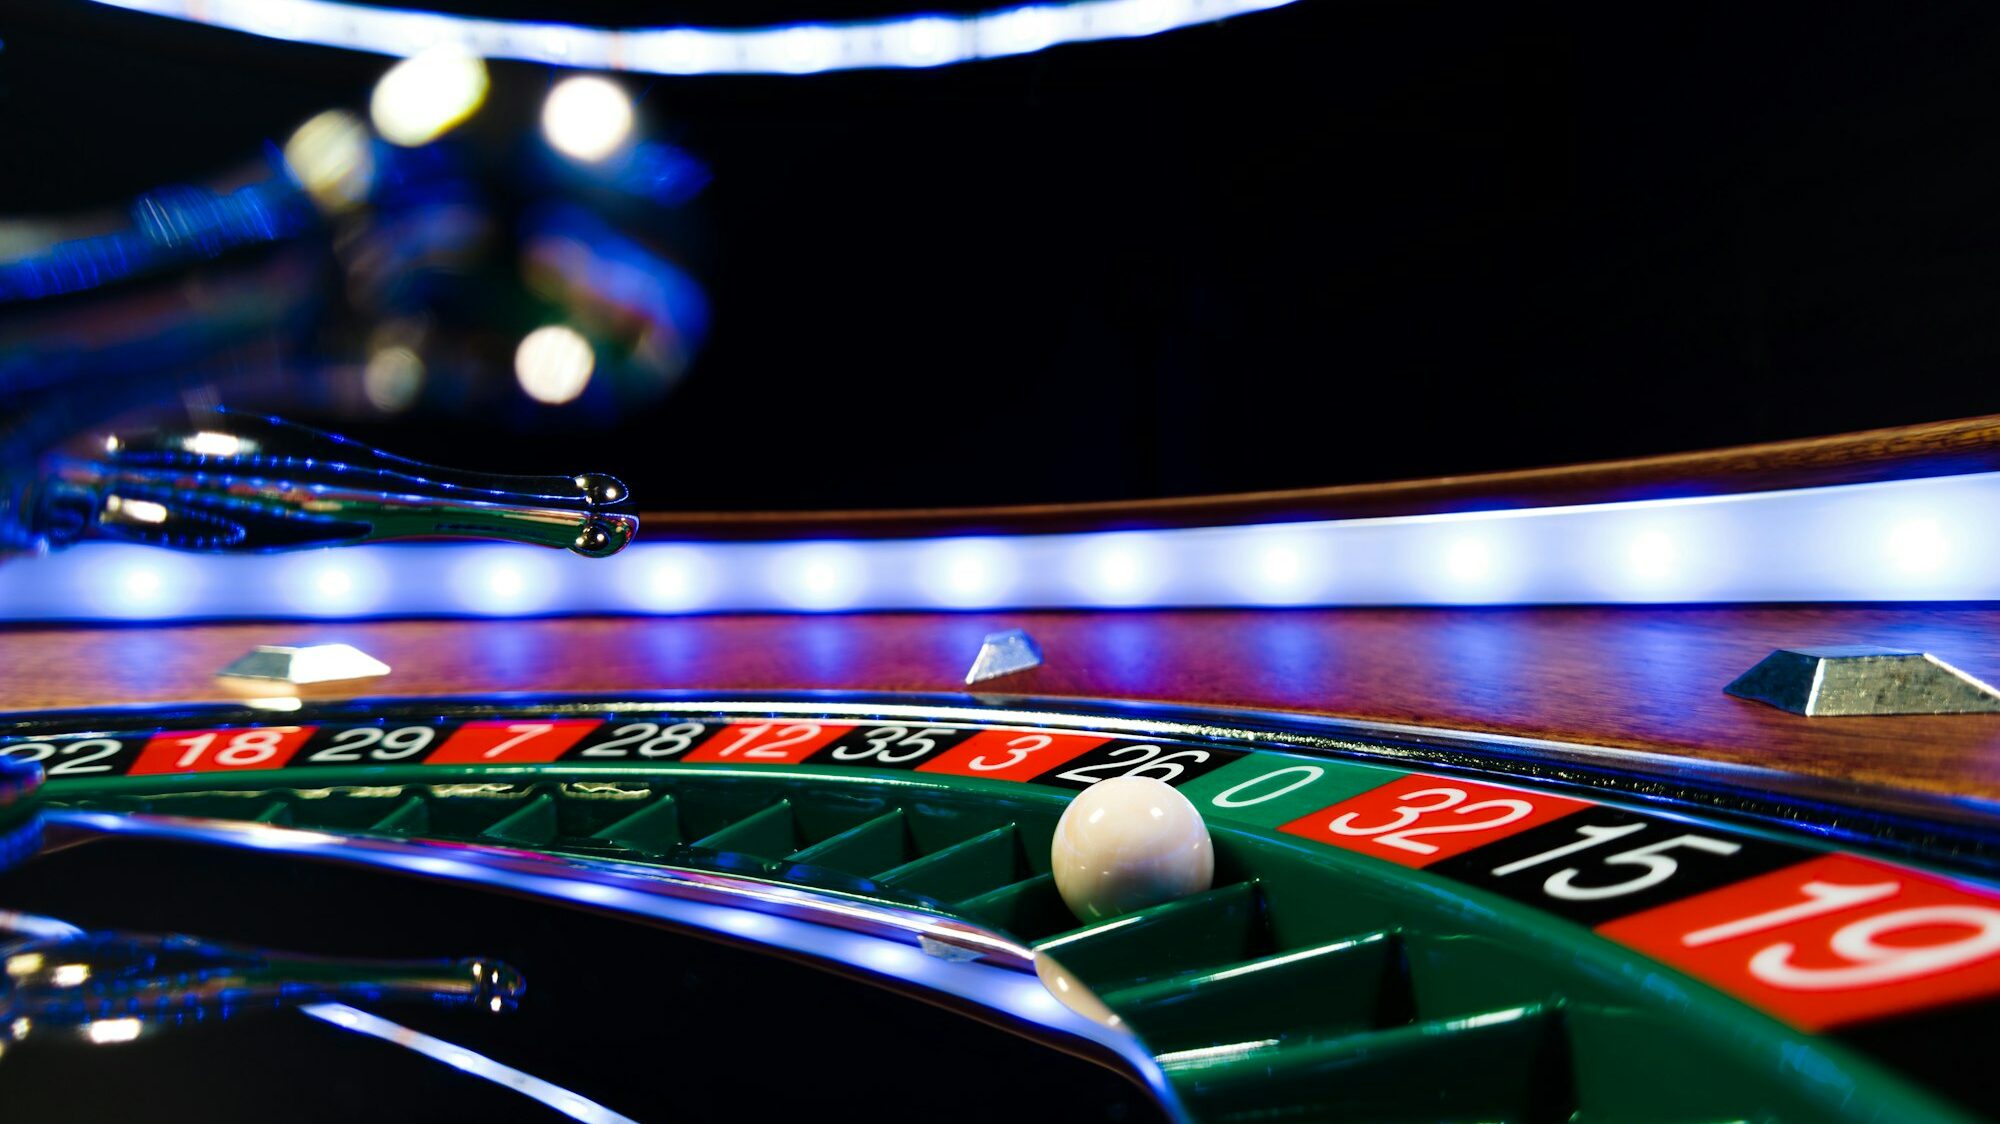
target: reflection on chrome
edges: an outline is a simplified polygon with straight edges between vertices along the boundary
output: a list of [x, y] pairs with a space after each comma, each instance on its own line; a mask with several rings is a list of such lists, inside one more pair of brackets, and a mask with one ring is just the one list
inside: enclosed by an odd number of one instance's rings
[[571, 1118], [591, 1124], [637, 1124], [633, 1120], [583, 1096], [452, 1043], [434, 1037], [343, 1004], [325, 1003], [301, 1007], [303, 1013], [347, 1030], [390, 1042], [531, 1098]]
[[[583, 556], [605, 557], [623, 548], [637, 530], [623, 483], [608, 475], [520, 476], [457, 471], [398, 457], [347, 439], [270, 417], [218, 410], [193, 432], [171, 429], [115, 435], [96, 456], [55, 457], [29, 480], [0, 482], [0, 496], [16, 490], [24, 497], [11, 517], [20, 526], [0, 529], [0, 539], [49, 548], [93, 538], [204, 552], [257, 552], [439, 535], [486, 538], [568, 549]], [[10, 519], [9, 509], [0, 506], [0, 523]], [[585, 361], [590, 346], [577, 336]]]
[[1118, 1069], [1139, 1081], [1174, 1119], [1186, 1118], [1178, 1097], [1145, 1046], [1076, 981], [1060, 999], [1041, 973], [1066, 977], [1060, 967], [1000, 934], [950, 918], [884, 901], [777, 884], [727, 873], [539, 853], [473, 844], [348, 837], [203, 818], [59, 810], [46, 813], [48, 832], [60, 845], [106, 835], [248, 849], [471, 883], [527, 897], [565, 902], [805, 958], [917, 996], [957, 998], [988, 1021]]
[[49, 939], [67, 938], [82, 935], [84, 930], [65, 921], [24, 912], [0, 909], [0, 933], [15, 933], [30, 937]]
[[0, 944], [0, 1047], [30, 1035], [101, 1045], [129, 1042], [160, 1028], [230, 1018], [245, 1013], [341, 1000], [421, 1001], [498, 1013], [515, 1007], [525, 986], [519, 971], [493, 958], [411, 961], [340, 959], [289, 954], [174, 935], [163, 936], [83, 931], [49, 919], [34, 918], [16, 930], [50, 934]]

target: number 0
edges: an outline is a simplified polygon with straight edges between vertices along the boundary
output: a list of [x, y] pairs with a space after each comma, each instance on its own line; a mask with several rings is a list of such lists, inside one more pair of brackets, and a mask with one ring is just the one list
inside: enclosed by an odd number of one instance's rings
[[[1325, 775], [1325, 769], [1316, 765], [1298, 765], [1279, 769], [1241, 782], [1215, 795], [1210, 801], [1215, 807], [1238, 808], [1259, 804], [1280, 798], [1316, 781]], [[1239, 798], [1239, 793], [1293, 773], [1304, 774], [1298, 779], [1285, 784], [1270, 792], [1247, 798]]]

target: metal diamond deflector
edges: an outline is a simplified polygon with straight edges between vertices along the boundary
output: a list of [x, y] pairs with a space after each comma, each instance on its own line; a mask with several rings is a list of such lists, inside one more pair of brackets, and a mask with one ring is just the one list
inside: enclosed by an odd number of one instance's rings
[[1001, 677], [1034, 668], [1043, 662], [1043, 655], [1038, 643], [1023, 629], [1011, 629], [1001, 632], [988, 634], [983, 640], [976, 659], [964, 678], [967, 685]]
[[1821, 648], [1776, 650], [1724, 688], [1729, 694], [1811, 717], [1970, 713], [2000, 713], [2000, 691], [1928, 653], [1863, 646], [1838, 646]]
[[304, 647], [258, 646], [218, 672], [219, 677], [282, 682], [298, 685], [373, 677], [386, 674], [391, 670], [388, 665], [347, 644], [327, 644]]

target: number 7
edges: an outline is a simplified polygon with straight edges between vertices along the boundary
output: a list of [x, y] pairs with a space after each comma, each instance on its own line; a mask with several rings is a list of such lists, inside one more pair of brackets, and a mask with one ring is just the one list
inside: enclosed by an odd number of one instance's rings
[[511, 724], [506, 727], [507, 731], [516, 735], [486, 750], [483, 756], [488, 759], [497, 758], [509, 749], [553, 730], [553, 724]]

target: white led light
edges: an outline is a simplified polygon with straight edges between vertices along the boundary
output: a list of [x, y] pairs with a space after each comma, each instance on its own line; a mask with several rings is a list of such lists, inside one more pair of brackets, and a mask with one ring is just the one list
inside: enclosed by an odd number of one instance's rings
[[573, 329], [560, 325], [550, 325], [531, 331], [521, 342], [516, 351], [515, 366], [518, 381], [524, 392], [537, 401], [545, 404], [558, 405], [572, 401], [584, 391], [594, 370], [595, 356], [589, 341]]
[[1302, 566], [1297, 550], [1289, 546], [1280, 544], [1267, 547], [1262, 551], [1257, 563], [1260, 576], [1266, 583], [1280, 587], [1297, 583], [1302, 571]]
[[749, 47], [752, 64], [756, 69], [782, 73], [807, 74], [833, 69], [839, 60], [845, 42], [832, 27], [806, 25], [770, 32], [742, 41]]
[[99, 570], [94, 574], [84, 574], [81, 591], [107, 610], [106, 616], [167, 616], [176, 612], [190, 600], [192, 576], [198, 569], [193, 559], [144, 548], [136, 548], [105, 567], [87, 566], [83, 570]]
[[945, 540], [923, 548], [917, 562], [920, 581], [923, 587], [938, 604], [950, 607], [978, 607], [995, 605], [1003, 601], [1013, 581], [1013, 562], [1006, 541], [998, 539]]
[[1633, 575], [1645, 581], [1657, 581], [1670, 576], [1674, 568], [1674, 550], [1672, 540], [1664, 533], [1657, 531], [1648, 531], [1635, 536], [1630, 542], [1627, 552], [1627, 558]]
[[1094, 603], [1113, 606], [1144, 604], [1165, 580], [1164, 559], [1156, 548], [1152, 536], [1144, 534], [1116, 533], [1082, 537], [1082, 548], [1076, 561], [1078, 586]]
[[653, 611], [678, 612], [703, 607], [714, 581], [713, 569], [707, 555], [697, 548], [669, 546], [660, 548], [643, 556], [644, 562], [630, 569], [634, 600], [642, 607]]
[[1454, 540], [1448, 548], [1446, 555], [1446, 569], [1450, 577], [1464, 583], [1475, 583], [1487, 578], [1492, 566], [1492, 550], [1484, 540], [1472, 536]]
[[371, 98], [370, 115], [381, 137], [399, 146], [412, 147], [430, 143], [472, 115], [484, 101], [489, 81], [483, 60], [454, 44], [431, 47], [391, 67], [378, 82]]
[[383, 576], [380, 566], [367, 555], [349, 549], [313, 551], [281, 556], [283, 564], [279, 588], [284, 598], [299, 611], [312, 616], [345, 616], [368, 612], [375, 607], [382, 592]]
[[865, 584], [864, 560], [856, 549], [844, 544], [821, 543], [788, 548], [777, 559], [774, 576], [777, 597], [794, 607], [815, 610], [826, 610], [850, 607], [858, 600]]
[[503, 601], [512, 601], [520, 598], [526, 587], [526, 580], [518, 568], [503, 563], [493, 566], [488, 570], [486, 582], [487, 591]]
[[104, 508], [107, 516], [114, 517], [116, 521], [152, 524], [165, 524], [169, 515], [168, 509], [158, 502], [126, 498], [114, 494], [106, 498]]
[[183, 439], [182, 444], [185, 451], [202, 456], [233, 457], [243, 452], [245, 443], [240, 437], [231, 434], [209, 431], [201, 431]]
[[1277, 605], [1310, 603], [1322, 591], [1329, 574], [1319, 536], [1300, 533], [1292, 524], [1263, 529], [1255, 538], [1244, 541], [1241, 545], [1217, 544], [1213, 535], [1206, 545], [1221, 548], [1212, 552], [1210, 565], [1229, 571], [1233, 577], [1229, 591], [1251, 603]]
[[1063, 10], [1046, 6], [1030, 6], [992, 14], [979, 19], [977, 48], [980, 55], [991, 57], [1025, 54], [1045, 49], [1064, 39]]
[[962, 22], [943, 18], [917, 18], [883, 30], [883, 62], [894, 66], [929, 67], [960, 61], [968, 57]]
[[84, 1024], [84, 1034], [92, 1044], [109, 1044], [130, 1042], [138, 1038], [143, 1028], [141, 1020], [132, 1017], [97, 1020]]
[[726, 71], [734, 54], [733, 42], [727, 34], [688, 29], [669, 29], [656, 31], [628, 33], [626, 40], [627, 69], [667, 74], [698, 74]]
[[1886, 547], [1891, 560], [1899, 571], [1912, 575], [1931, 575], [1944, 567], [1950, 552], [1950, 543], [1935, 519], [1916, 518], [1899, 522], [1891, 528], [1886, 540]]
[[558, 151], [579, 161], [594, 162], [603, 160], [622, 148], [631, 136], [634, 123], [634, 112], [631, 100], [619, 84], [593, 74], [566, 78], [552, 88], [545, 102], [541, 119], [543, 132], [550, 145]]
[[464, 549], [465, 561], [448, 584], [463, 606], [475, 613], [501, 616], [541, 611], [561, 596], [560, 568], [555, 565], [553, 555], [531, 547], [488, 547]]

